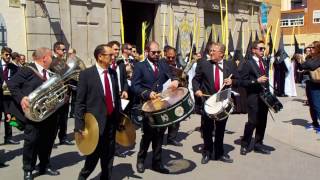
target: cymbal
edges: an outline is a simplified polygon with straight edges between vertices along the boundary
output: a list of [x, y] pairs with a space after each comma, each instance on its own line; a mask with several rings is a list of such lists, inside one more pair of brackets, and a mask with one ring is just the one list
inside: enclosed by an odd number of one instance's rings
[[83, 155], [88, 155], [94, 152], [94, 150], [95, 150], [99, 140], [99, 130], [97, 121], [93, 114], [89, 113], [85, 113], [84, 117], [85, 125], [85, 129], [84, 129], [82, 137], [81, 136], [77, 131], [75, 134], [75, 140], [79, 150]]
[[117, 130], [116, 133], [116, 142], [122, 146], [126, 147], [130, 147], [134, 145], [135, 144], [136, 136], [136, 130], [134, 125], [130, 119], [125, 114], [121, 113], [120, 114], [120, 122], [121, 130]]

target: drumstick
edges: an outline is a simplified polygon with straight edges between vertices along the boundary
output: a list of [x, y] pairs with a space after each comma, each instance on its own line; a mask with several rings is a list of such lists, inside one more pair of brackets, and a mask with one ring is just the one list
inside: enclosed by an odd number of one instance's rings
[[212, 96], [207, 94], [202, 94], [202, 96], [208, 97]]
[[[226, 83], [223, 83], [222, 87], [221, 87], [217, 93], [218, 93], [225, 87]], [[230, 79], [231, 78], [233, 74], [230, 74], [228, 78], [226, 79]]]

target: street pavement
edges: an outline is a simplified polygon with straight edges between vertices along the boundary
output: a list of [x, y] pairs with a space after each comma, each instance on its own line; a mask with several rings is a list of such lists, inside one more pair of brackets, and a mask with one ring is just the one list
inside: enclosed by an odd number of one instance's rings
[[[208, 180], [217, 179], [232, 180], [236, 179], [247, 180], [284, 180], [288, 179], [293, 180], [314, 180], [319, 179], [320, 155], [320, 134], [316, 134], [315, 131], [307, 131], [306, 128], [311, 122], [308, 110], [308, 106], [304, 106], [302, 101], [306, 99], [303, 88], [298, 87], [298, 97], [284, 97], [280, 99], [284, 106], [282, 111], [273, 115], [274, 121], [269, 113], [265, 139], [264, 142], [272, 152], [271, 155], [264, 155], [253, 152], [251, 152], [245, 156], [239, 155], [240, 147], [239, 142], [243, 133], [244, 125], [247, 120], [247, 115], [232, 114], [229, 118], [225, 135], [224, 146], [226, 152], [235, 161], [231, 164], [225, 163], [218, 161], [210, 161], [205, 165], [201, 165], [201, 150], [203, 142], [199, 131], [200, 121], [200, 116], [194, 115], [181, 123], [178, 140], [183, 143], [183, 147], [167, 146], [165, 140], [162, 155], [164, 164], [170, 169], [171, 174], [166, 175], [155, 172], [151, 170], [151, 146], [149, 149], [148, 157], [145, 163], [147, 169], [143, 174], [137, 173], [135, 165], [141, 137], [141, 129], [137, 130], [137, 138], [135, 148], [127, 150], [127, 158], [121, 158], [115, 157], [112, 179], [116, 180], [127, 179], [166, 180]], [[79, 154], [76, 146], [68, 146], [64, 145], [60, 146], [56, 144], [53, 150], [51, 162], [53, 168], [58, 169], [61, 173], [58, 177], [43, 175], [35, 178], [41, 180], [60, 179], [67, 180], [77, 179], [78, 174], [84, 164], [84, 157]], [[23, 136], [20, 131], [14, 130], [14, 138], [21, 141], [21, 145], [0, 145], [0, 158], [7, 160], [8, 167], [0, 169], [0, 180], [8, 180], [23, 179], [22, 162], [22, 152]], [[88, 179], [99, 179], [100, 165], [98, 164], [95, 170]], [[74, 123], [74, 119], [70, 119], [68, 127], [69, 137], [73, 136], [72, 132]], [[0, 137], [4, 136], [4, 129], [2, 126], [0, 132]]]

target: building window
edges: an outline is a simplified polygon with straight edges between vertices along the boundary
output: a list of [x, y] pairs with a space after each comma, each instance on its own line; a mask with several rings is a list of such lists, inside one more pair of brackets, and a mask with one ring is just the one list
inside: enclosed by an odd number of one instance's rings
[[320, 10], [314, 10], [313, 13], [313, 23], [320, 23]]
[[1, 48], [7, 46], [7, 30], [3, 16], [0, 13], [0, 49], [3, 49]]
[[302, 14], [290, 14], [286, 15], [283, 15], [281, 20], [280, 22], [280, 26], [283, 27], [288, 27], [299, 26], [303, 26], [304, 24], [304, 15]]
[[308, 7], [307, 6], [307, 0], [291, 0], [291, 9], [300, 9]]

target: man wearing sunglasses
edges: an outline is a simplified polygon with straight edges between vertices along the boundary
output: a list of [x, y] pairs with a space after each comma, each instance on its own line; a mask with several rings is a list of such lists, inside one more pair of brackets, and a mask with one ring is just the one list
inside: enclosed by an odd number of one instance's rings
[[[50, 70], [61, 75], [67, 70], [66, 59], [66, 52], [67, 54], [66, 48], [63, 42], [59, 42], [54, 43], [54, 50], [53, 48], [54, 54], [52, 58], [52, 63], [50, 67]], [[69, 101], [67, 101], [64, 105], [60, 107], [57, 114], [58, 114], [58, 132], [59, 130], [58, 136], [60, 141], [60, 145], [75, 145], [71, 141], [67, 139], [67, 125], [69, 110]], [[71, 91], [69, 88], [69, 93], [68, 91], [69, 96], [71, 95]]]
[[263, 41], [254, 41], [252, 45], [252, 54], [244, 64], [240, 71], [241, 83], [246, 89], [247, 93], [248, 111], [248, 121], [245, 126], [244, 134], [241, 140], [241, 144], [240, 155], [246, 155], [249, 151], [249, 146], [251, 142], [252, 138], [253, 131], [256, 130], [254, 146], [254, 151], [258, 153], [265, 154], [270, 154], [270, 151], [266, 149], [263, 143], [267, 120], [268, 108], [266, 104], [262, 100], [260, 97], [260, 94], [269, 89], [268, 76], [268, 68], [267, 64], [263, 59], [265, 47]]
[[[163, 90], [163, 84], [169, 79], [173, 80], [169, 86], [170, 88], [175, 89], [178, 87], [179, 82], [175, 76], [171, 72], [168, 65], [163, 61], [159, 61], [161, 51], [159, 49], [159, 44], [154, 41], [150, 41], [146, 46], [145, 51], [148, 57], [142, 62], [136, 63], [133, 74], [132, 83], [133, 90], [136, 96], [140, 98], [141, 101], [147, 101], [151, 99], [155, 99], [159, 96], [157, 94]], [[143, 173], [145, 169], [144, 162], [147, 156], [149, 146], [152, 142], [153, 155], [152, 162], [152, 169], [156, 171], [161, 173], [168, 174], [169, 170], [162, 165], [161, 155], [164, 132], [166, 128], [152, 128], [148, 123], [147, 117], [144, 117], [143, 121], [143, 133], [142, 138], [140, 144], [140, 149], [138, 153], [137, 162], [136, 168], [139, 173]]]
[[3, 77], [0, 79], [4, 80], [0, 83], [1, 87], [5, 87], [0, 91], [0, 96], [2, 96], [1, 106], [4, 108], [0, 112], [0, 119], [2, 116], [2, 111], [3, 111], [5, 118], [4, 126], [5, 128], [5, 132], [4, 143], [7, 144], [19, 144], [19, 142], [13, 140], [12, 137], [12, 128], [9, 124], [9, 122], [11, 118], [11, 113], [16, 110], [13, 99], [10, 94], [3, 94], [7, 86], [8, 82], [14, 75], [18, 70], [18, 66], [14, 65], [11, 61], [11, 55], [12, 51], [11, 48], [7, 47], [3, 47], [1, 50], [0, 76]]

